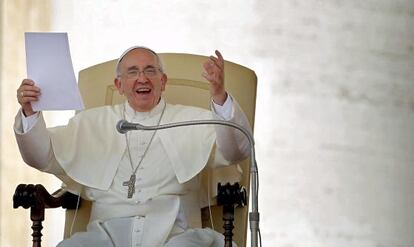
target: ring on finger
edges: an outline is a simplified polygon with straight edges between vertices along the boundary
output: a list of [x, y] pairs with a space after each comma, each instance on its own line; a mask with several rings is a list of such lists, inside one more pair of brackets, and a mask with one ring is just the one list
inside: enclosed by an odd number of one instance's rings
[[24, 92], [23, 90], [20, 94], [21, 97], [24, 97]]

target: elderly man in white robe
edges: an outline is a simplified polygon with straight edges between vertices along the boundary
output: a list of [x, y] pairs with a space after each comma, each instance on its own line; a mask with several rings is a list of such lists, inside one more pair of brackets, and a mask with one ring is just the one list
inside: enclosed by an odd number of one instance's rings
[[143, 47], [132, 47], [124, 52], [118, 61], [114, 83], [120, 94], [126, 96], [127, 100], [124, 104], [100, 107], [83, 111], [74, 116], [67, 125], [47, 129], [41, 112], [32, 111], [31, 102], [38, 100], [42, 90], [31, 79], [24, 79], [16, 92], [21, 108], [16, 117], [14, 128], [20, 151], [25, 162], [36, 169], [55, 175], [68, 184], [77, 184], [70, 188], [92, 202], [91, 216], [86, 232], [77, 233], [68, 239], [62, 241], [58, 246], [138, 246], [150, 247], [167, 246], [224, 246], [224, 240], [222, 235], [208, 228], [188, 228], [189, 215], [200, 209], [193, 205], [199, 186], [196, 175], [206, 166], [215, 143], [217, 156], [223, 157], [229, 162], [245, 159], [249, 153], [249, 142], [238, 131], [225, 127], [198, 126], [156, 131], [132, 131], [123, 135], [116, 132], [115, 127], [117, 122], [122, 119], [147, 125], [154, 125], [189, 120], [218, 118], [232, 121], [250, 129], [247, 119], [235, 100], [225, 91], [224, 76], [224, 59], [218, 51], [203, 64], [204, 70], [203, 75], [209, 82], [211, 97], [211, 111], [193, 107], [167, 104], [162, 97], [167, 81], [159, 56], [153, 50]]

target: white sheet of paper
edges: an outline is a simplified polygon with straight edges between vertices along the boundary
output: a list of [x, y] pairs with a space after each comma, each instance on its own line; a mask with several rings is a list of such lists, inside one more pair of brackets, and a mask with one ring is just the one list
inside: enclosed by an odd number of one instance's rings
[[37, 111], [46, 110], [80, 110], [84, 108], [83, 103], [76, 80], [70, 54], [67, 33], [38, 33], [26, 32], [25, 37], [27, 74], [28, 78], [32, 79], [41, 90], [41, 95], [38, 101], [32, 103], [33, 110]]

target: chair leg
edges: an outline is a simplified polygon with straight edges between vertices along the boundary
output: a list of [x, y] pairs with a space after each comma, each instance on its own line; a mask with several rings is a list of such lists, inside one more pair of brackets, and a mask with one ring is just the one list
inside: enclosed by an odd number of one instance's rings
[[223, 218], [224, 224], [223, 229], [224, 227], [224, 232], [223, 234], [225, 238], [225, 247], [232, 247], [232, 241], [234, 225], [233, 226], [234, 216], [234, 205], [223, 205]]
[[33, 232], [32, 234], [33, 240], [32, 238], [33, 243], [32, 247], [41, 247], [41, 240], [42, 234], [41, 232], [43, 228], [42, 223], [43, 220], [44, 222], [44, 211], [45, 211], [44, 207], [31, 207], [31, 219], [33, 223], [31, 229], [32, 227]]
[[234, 222], [234, 210], [235, 206], [242, 207], [246, 205], [247, 201], [247, 194], [245, 188], [236, 183], [233, 186], [229, 183], [223, 186], [219, 182], [217, 188], [218, 192], [217, 199], [217, 205], [223, 205], [223, 217], [224, 225], [223, 227], [225, 231], [223, 234], [225, 237], [225, 247], [232, 247], [232, 240], [233, 234], [232, 230], [234, 229], [233, 220]]
[[51, 195], [48, 192], [41, 184], [21, 184], [16, 187], [15, 192], [13, 196], [13, 207], [17, 208], [21, 206], [26, 209], [29, 208], [31, 209], [30, 213], [30, 217], [33, 223], [32, 226], [33, 231], [32, 235], [33, 239], [33, 247], [40, 247], [42, 234], [41, 232], [43, 228], [42, 221], [44, 221], [45, 213], [45, 208], [53, 208], [62, 207], [68, 209], [75, 209], [78, 205], [78, 196], [70, 193], [62, 189], [60, 189]]

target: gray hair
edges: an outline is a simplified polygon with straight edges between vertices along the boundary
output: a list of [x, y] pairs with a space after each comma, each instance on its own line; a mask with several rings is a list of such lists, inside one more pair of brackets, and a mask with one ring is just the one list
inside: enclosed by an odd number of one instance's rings
[[146, 50], [150, 52], [156, 56], [159, 68], [162, 73], [164, 71], [162, 61], [158, 54], [156, 52], [149, 48], [144, 46], [133, 46], [124, 51], [117, 61], [116, 66], [116, 76], [119, 77], [120, 75], [120, 64], [123, 58], [131, 51], [137, 49], [142, 49]]

